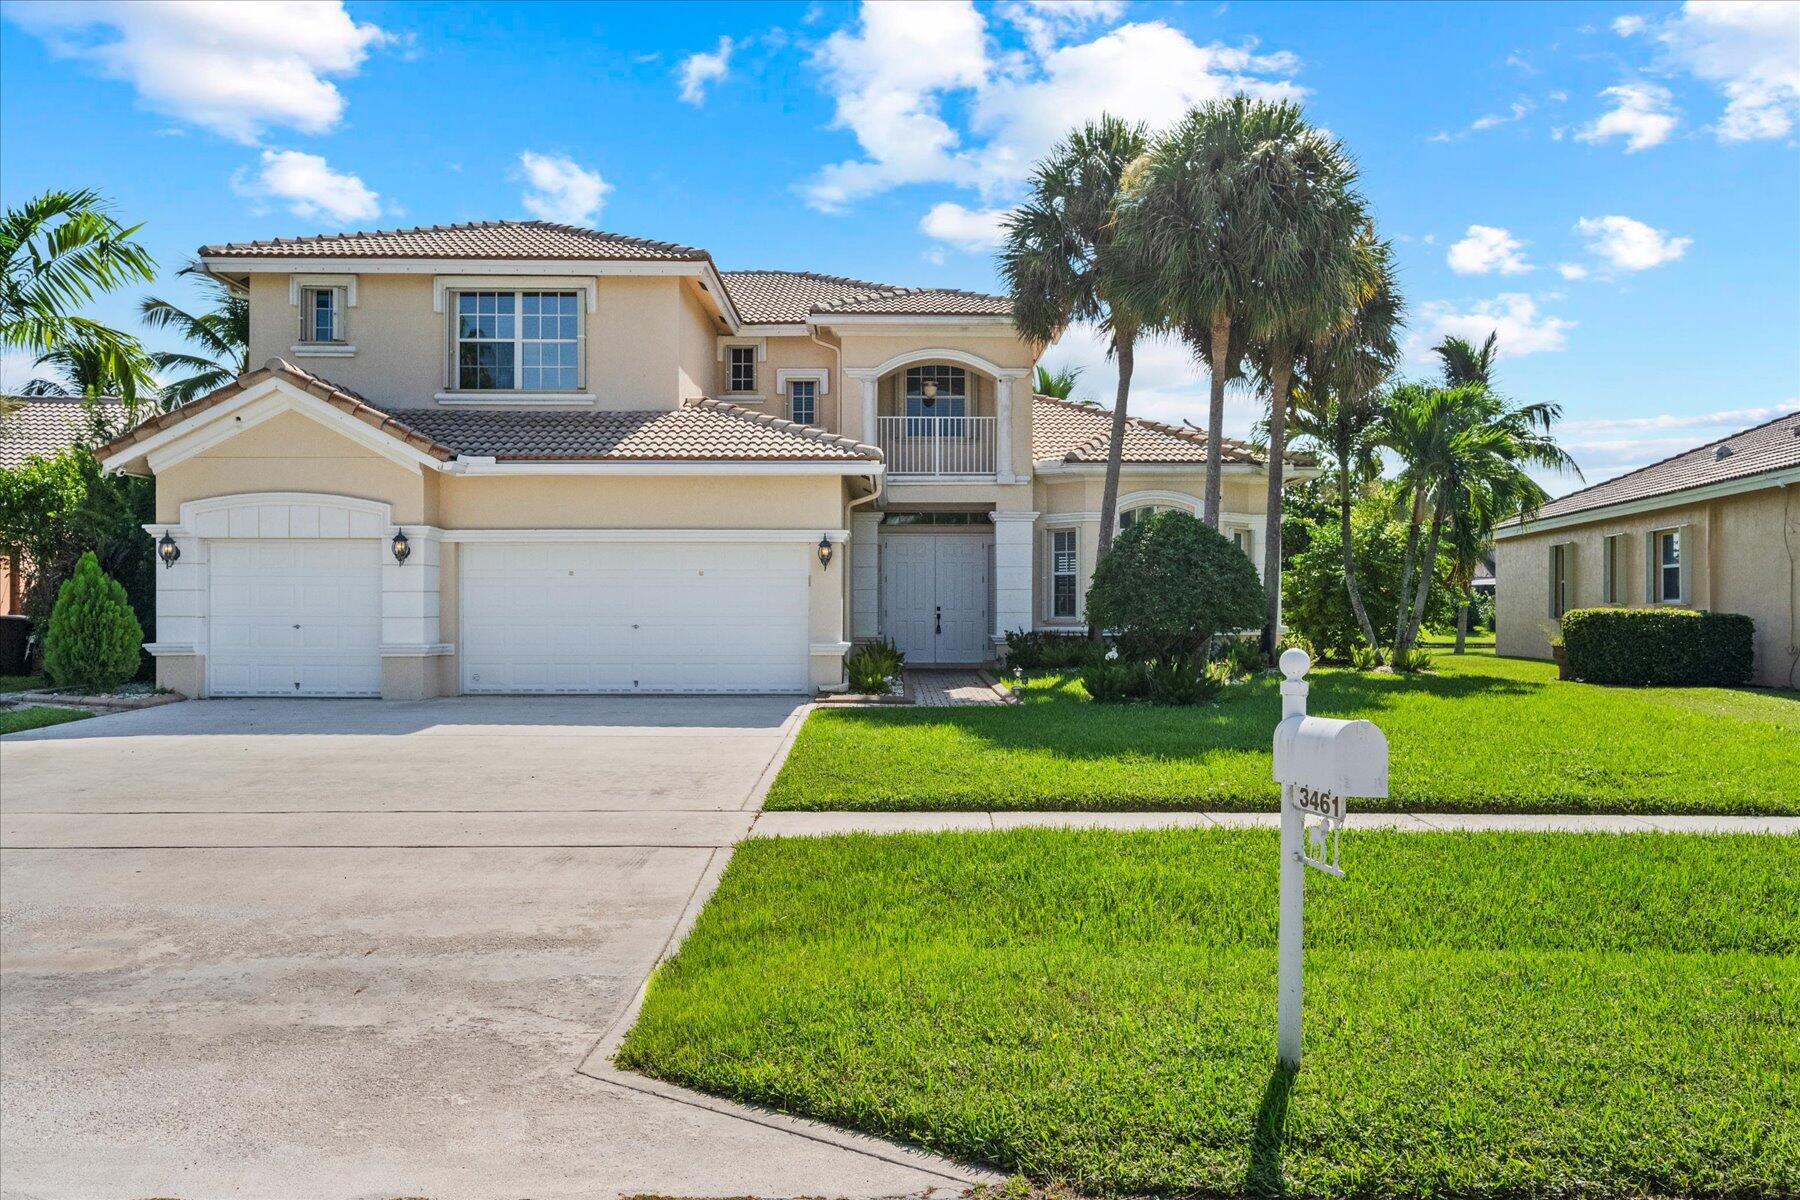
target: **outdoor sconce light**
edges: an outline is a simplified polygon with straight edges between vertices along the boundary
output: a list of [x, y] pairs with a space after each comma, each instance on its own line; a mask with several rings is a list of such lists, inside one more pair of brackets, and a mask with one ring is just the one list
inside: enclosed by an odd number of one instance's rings
[[828, 536], [822, 536], [817, 548], [817, 555], [823, 569], [828, 570], [833, 557], [834, 551]]
[[170, 533], [165, 531], [164, 535], [160, 538], [156, 544], [157, 553], [166, 568], [172, 567], [180, 556], [180, 548]]
[[922, 401], [927, 408], [933, 406], [938, 395], [938, 385], [934, 382], [929, 380], [923, 383], [921, 391]]
[[411, 552], [410, 544], [403, 530], [397, 530], [392, 541], [392, 552], [397, 563], [403, 566]]

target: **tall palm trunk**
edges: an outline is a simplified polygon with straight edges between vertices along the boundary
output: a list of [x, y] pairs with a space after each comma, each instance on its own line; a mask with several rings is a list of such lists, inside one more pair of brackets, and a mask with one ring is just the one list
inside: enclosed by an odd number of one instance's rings
[[1273, 664], [1279, 624], [1282, 551], [1282, 509], [1287, 408], [1294, 367], [1291, 346], [1277, 349], [1271, 372], [1272, 387], [1269, 428], [1264, 559], [1264, 584], [1266, 599], [1266, 620], [1262, 636], [1262, 647], [1265, 657]]
[[1469, 621], [1470, 603], [1469, 589], [1465, 588], [1459, 600], [1454, 654], [1461, 655], [1465, 653], [1465, 645]]
[[[1110, 548], [1117, 522], [1117, 509], [1122, 462], [1122, 449], [1127, 427], [1127, 403], [1134, 367], [1135, 331], [1116, 330], [1114, 334], [1114, 352], [1119, 372], [1115, 403], [1112, 415], [1111, 433], [1104, 484], [1098, 539], [1098, 556], [1104, 556]], [[1102, 635], [1097, 627], [1089, 627], [1089, 639], [1097, 642]]]
[[1417, 639], [1427, 601], [1443, 525], [1446, 517], [1446, 499], [1441, 490], [1435, 504], [1425, 554], [1418, 565], [1419, 573], [1414, 596], [1407, 612], [1404, 630], [1404, 641], [1397, 641], [1397, 656], [1409, 650]]
[[1339, 466], [1339, 512], [1342, 550], [1346, 587], [1352, 608], [1365, 642], [1374, 654], [1377, 666], [1381, 664], [1382, 652], [1363, 602], [1356, 576], [1352, 526], [1353, 488], [1350, 435], [1346, 409], [1340, 404], [1336, 430], [1336, 450]]
[[1209, 399], [1205, 481], [1202, 520], [1216, 530], [1220, 524], [1222, 505], [1222, 447], [1226, 374], [1231, 332], [1230, 314], [1221, 311], [1213, 315], [1210, 332], [1210, 363], [1211, 382]]
[[1424, 488], [1416, 488], [1414, 492], [1407, 539], [1403, 554], [1402, 570], [1395, 617], [1395, 655], [1400, 654], [1404, 648], [1403, 639], [1409, 613], [1415, 564], [1424, 521]]

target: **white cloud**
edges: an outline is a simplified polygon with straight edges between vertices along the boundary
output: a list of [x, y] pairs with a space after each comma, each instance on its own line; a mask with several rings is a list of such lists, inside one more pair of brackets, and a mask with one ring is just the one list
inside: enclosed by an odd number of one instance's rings
[[969, 253], [976, 253], [997, 249], [1004, 240], [1003, 222], [1011, 210], [1005, 207], [972, 210], [954, 202], [943, 202], [933, 206], [920, 221], [920, 229], [929, 237]]
[[1510, 104], [1508, 114], [1487, 114], [1477, 118], [1470, 125], [1471, 131], [1483, 131], [1520, 120], [1531, 111], [1533, 106], [1528, 101], [1518, 101]]
[[1577, 222], [1576, 231], [1587, 237], [1589, 251], [1618, 271], [1639, 271], [1674, 261], [1682, 257], [1693, 241], [1689, 237], [1674, 237], [1643, 222], [1619, 214], [1593, 218], [1582, 218]]
[[253, 199], [279, 202], [295, 215], [305, 218], [326, 217], [345, 225], [372, 220], [382, 212], [381, 198], [356, 175], [333, 170], [324, 157], [295, 150], [264, 150], [261, 154], [261, 168], [253, 175], [247, 167], [232, 175], [232, 188], [237, 194]]
[[1577, 140], [1598, 143], [1614, 137], [1625, 137], [1627, 153], [1645, 150], [1665, 141], [1679, 122], [1670, 91], [1658, 85], [1641, 82], [1630, 82], [1605, 89], [1600, 95], [1612, 103], [1612, 108], [1576, 133]]
[[1502, 293], [1493, 299], [1479, 301], [1465, 309], [1446, 301], [1432, 301], [1421, 305], [1418, 331], [1409, 341], [1410, 356], [1418, 363], [1436, 362], [1429, 350], [1446, 336], [1457, 335], [1479, 344], [1491, 333], [1498, 334], [1499, 353], [1509, 357], [1564, 349], [1567, 335], [1578, 323], [1539, 312], [1538, 301], [1527, 293]]
[[[813, 206], [830, 212], [862, 197], [907, 184], [944, 182], [977, 188], [985, 197], [1009, 197], [1027, 177], [1032, 166], [1073, 125], [1103, 113], [1163, 125], [1195, 103], [1239, 92], [1296, 99], [1302, 91], [1285, 78], [1299, 66], [1291, 54], [1260, 54], [1254, 46], [1199, 45], [1162, 22], [1126, 24], [1086, 42], [1062, 45], [1039, 41], [1042, 51], [995, 55], [984, 16], [965, 0], [954, 3], [875, 3], [863, 5], [858, 23], [828, 37], [815, 57], [825, 86], [836, 102], [836, 126], [851, 131], [862, 148], [863, 157], [826, 166], [805, 194]], [[1054, 27], [1062, 37], [1080, 28], [1066, 21]]]
[[1800, 120], [1800, 8], [1784, 0], [1737, 3], [1688, 3], [1657, 35], [1672, 63], [1719, 87], [1728, 101], [1715, 133], [1726, 142], [1785, 137]]
[[1636, 430], [1670, 430], [1720, 427], [1743, 428], [1768, 421], [1787, 413], [1800, 411], [1800, 399], [1790, 399], [1771, 406], [1726, 410], [1697, 414], [1662, 414], [1646, 417], [1581, 419], [1562, 421], [1558, 427], [1562, 431], [1587, 435]]
[[1646, 26], [1646, 20], [1644, 16], [1637, 14], [1627, 14], [1616, 17], [1611, 23], [1612, 30], [1621, 37], [1631, 37], [1643, 32]]
[[[1204, 427], [1207, 417], [1209, 378], [1206, 368], [1197, 362], [1188, 346], [1174, 337], [1143, 338], [1135, 347], [1132, 388], [1128, 403], [1129, 414], [1179, 425], [1186, 421]], [[1074, 366], [1082, 371], [1074, 394], [1079, 397], [1097, 400], [1110, 407], [1117, 394], [1117, 365], [1107, 357], [1107, 343], [1098, 330], [1088, 325], [1074, 325], [1043, 354], [1042, 364], [1051, 371]], [[1225, 429], [1228, 436], [1246, 437], [1264, 413], [1266, 402], [1239, 383], [1227, 388]]]
[[729, 62], [734, 46], [732, 38], [721, 36], [715, 51], [692, 54], [683, 60], [678, 70], [680, 85], [679, 97], [683, 102], [696, 106], [703, 105], [707, 87], [726, 78], [729, 70]]
[[525, 151], [520, 154], [520, 167], [529, 189], [521, 200], [526, 211], [543, 220], [573, 225], [588, 225], [597, 219], [607, 193], [614, 189], [598, 172], [585, 169], [568, 157]]
[[1585, 279], [1591, 274], [1586, 266], [1578, 263], [1566, 262], [1557, 265], [1557, 269], [1562, 278], [1573, 281]]
[[6, 8], [8, 18], [43, 37], [55, 55], [93, 63], [104, 75], [131, 83], [146, 109], [194, 123], [241, 142], [254, 143], [266, 129], [284, 127], [310, 134], [326, 133], [340, 121], [346, 101], [330, 78], [355, 75], [371, 49], [394, 40], [375, 24], [354, 22], [339, 1], [278, 0], [254, 4], [206, 3], [130, 3], [122, 2], [18, 4]]
[[1032, 51], [1041, 57], [1051, 52], [1058, 43], [1085, 32], [1091, 25], [1112, 23], [1124, 12], [1123, 0], [1015, 0], [998, 6], [999, 15], [1020, 30]]
[[1448, 264], [1457, 274], [1520, 274], [1534, 269], [1524, 256], [1524, 244], [1507, 229], [1474, 224], [1468, 227], [1465, 237], [1449, 246], [1446, 258]]

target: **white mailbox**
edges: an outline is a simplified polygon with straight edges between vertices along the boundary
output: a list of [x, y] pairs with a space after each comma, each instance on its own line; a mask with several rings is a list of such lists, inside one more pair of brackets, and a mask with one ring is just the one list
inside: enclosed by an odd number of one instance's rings
[[1329, 793], [1339, 797], [1386, 797], [1388, 789], [1388, 751], [1385, 737], [1373, 723], [1365, 720], [1345, 720], [1301, 715], [1287, 717], [1277, 725], [1273, 745], [1273, 775], [1276, 782]]

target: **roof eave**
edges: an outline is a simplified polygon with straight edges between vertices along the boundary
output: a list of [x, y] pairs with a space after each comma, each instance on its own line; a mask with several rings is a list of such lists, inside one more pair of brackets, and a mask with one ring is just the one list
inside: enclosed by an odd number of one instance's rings
[[1494, 532], [1495, 540], [1502, 540], [1687, 505], [1773, 487], [1783, 487], [1800, 484], [1800, 465], [1791, 465], [1714, 483], [1672, 491], [1638, 499], [1594, 506], [1567, 513], [1523, 521], [1515, 518], [1509, 523], [1498, 526]]

